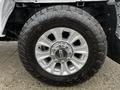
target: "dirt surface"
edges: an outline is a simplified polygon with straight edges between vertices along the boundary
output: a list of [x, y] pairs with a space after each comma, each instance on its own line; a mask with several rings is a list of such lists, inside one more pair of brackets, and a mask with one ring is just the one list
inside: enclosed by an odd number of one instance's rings
[[17, 50], [17, 42], [0, 42], [0, 90], [120, 90], [120, 65], [108, 58], [106, 58], [106, 61], [101, 70], [95, 76], [85, 83], [81, 85], [80, 84], [72, 87], [54, 87], [49, 85], [43, 84], [45, 83], [40, 82], [35, 79], [25, 70], [20, 61]]

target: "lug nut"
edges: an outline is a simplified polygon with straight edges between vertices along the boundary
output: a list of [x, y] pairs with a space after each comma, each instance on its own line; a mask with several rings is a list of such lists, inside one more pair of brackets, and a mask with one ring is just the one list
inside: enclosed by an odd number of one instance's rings
[[68, 49], [68, 47], [65, 48]]
[[69, 53], [69, 56], [73, 55], [71, 54], [73, 53]]
[[55, 59], [55, 56], [53, 55], [50, 56], [52, 57], [50, 58]]

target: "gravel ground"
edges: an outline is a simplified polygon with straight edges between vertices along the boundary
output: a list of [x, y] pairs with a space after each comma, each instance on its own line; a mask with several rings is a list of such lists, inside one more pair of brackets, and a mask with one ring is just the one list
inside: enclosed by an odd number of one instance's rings
[[108, 58], [106, 58], [106, 61], [102, 68], [95, 76], [85, 83], [80, 85], [81, 84], [71, 87], [56, 87], [50, 86], [40, 82], [35, 79], [29, 74], [26, 71], [22, 65], [19, 58], [17, 50], [17, 42], [0, 42], [0, 90], [120, 90], [120, 65]]

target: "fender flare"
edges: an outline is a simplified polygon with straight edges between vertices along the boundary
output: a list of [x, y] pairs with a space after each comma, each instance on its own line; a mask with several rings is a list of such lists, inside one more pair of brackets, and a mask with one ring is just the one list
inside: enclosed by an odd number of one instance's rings
[[6, 35], [3, 35], [3, 32], [7, 21], [10, 15], [14, 9], [15, 3], [15, 1], [13, 0], [0, 0], [0, 37], [4, 37]]

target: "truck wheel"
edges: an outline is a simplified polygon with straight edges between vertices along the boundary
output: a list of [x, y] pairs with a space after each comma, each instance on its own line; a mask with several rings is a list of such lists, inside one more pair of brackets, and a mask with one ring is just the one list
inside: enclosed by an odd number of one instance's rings
[[107, 51], [107, 46], [106, 37], [102, 28], [98, 22], [93, 17], [83, 10], [76, 7], [64, 5], [59, 5], [57, 6], [53, 6], [43, 9], [42, 10], [38, 12], [29, 19], [24, 26], [19, 38], [19, 45], [18, 43], [20, 57], [27, 71], [31, 73], [31, 75], [42, 81], [43, 81], [49, 84], [56, 85], [73, 85], [78, 83], [82, 83], [89, 79], [99, 70], [105, 59]]

